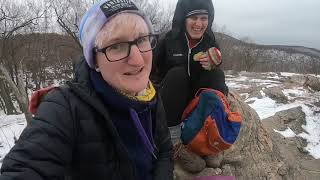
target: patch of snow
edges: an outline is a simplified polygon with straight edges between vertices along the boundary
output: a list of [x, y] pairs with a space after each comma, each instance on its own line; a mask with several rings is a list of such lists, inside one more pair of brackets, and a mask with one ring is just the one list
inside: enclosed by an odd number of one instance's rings
[[306, 94], [307, 92], [307, 90], [302, 87], [296, 87], [292, 89], [284, 89], [283, 92], [287, 97], [289, 94], [290, 93], [295, 95], [299, 97], [300, 97]]
[[297, 97], [303, 97], [308, 93], [307, 90], [302, 87], [296, 87], [292, 89], [285, 89], [281, 91], [283, 92], [285, 96], [287, 96], [289, 100], [293, 99]]
[[24, 114], [20, 114], [18, 115], [1, 115], [0, 118], [0, 127], [1, 127], [12, 124], [13, 123], [18, 122], [16, 123], [23, 122], [25, 121], [25, 117]]
[[294, 137], [297, 135], [291, 130], [292, 129], [288, 127], [287, 129], [283, 131], [279, 131], [274, 129], [274, 131], [278, 133], [287, 138]]
[[234, 82], [226, 82], [227, 86], [230, 88], [238, 89], [243, 88], [250, 88], [248, 87], [250, 86], [241, 84]]
[[245, 102], [254, 101], [253, 103], [249, 104], [249, 106], [256, 110], [261, 120], [262, 119], [263, 119], [274, 115], [275, 113], [276, 105], [275, 101], [268, 97], [266, 97], [263, 95], [264, 97], [260, 99], [259, 99], [255, 97], [247, 99]]
[[301, 106], [301, 104], [300, 103], [282, 104], [278, 104], [273, 100], [268, 97], [265, 97], [261, 99], [257, 99], [253, 104], [250, 104], [251, 107], [256, 110], [259, 116], [262, 120], [269, 117], [274, 116], [277, 112]]
[[235, 78], [235, 76], [233, 75], [225, 75], [226, 78]]
[[272, 83], [279, 84], [281, 83], [278, 81], [269, 80], [261, 79], [250, 79], [249, 82], [252, 82], [265, 84], [267, 83], [268, 84]]
[[261, 73], [265, 75], [270, 79], [280, 79], [280, 78], [277, 73], [273, 72], [268, 72], [266, 73]]
[[267, 88], [278, 87], [280, 85], [278, 84], [270, 84], [265, 87]]
[[239, 95], [245, 99], [245, 100], [249, 98], [248, 97], [251, 95], [248, 93], [243, 93]]
[[[320, 114], [314, 114], [314, 111], [318, 111], [320, 108], [314, 107], [310, 107], [305, 105], [305, 101], [296, 101], [290, 104], [276, 104], [275, 101], [267, 97], [263, 94], [264, 98], [261, 99], [253, 98], [248, 99], [245, 101], [256, 100], [251, 104], [248, 105], [255, 109], [261, 119], [265, 119], [265, 118], [273, 116], [277, 112], [285, 110], [296, 107], [301, 106], [303, 111], [306, 115], [306, 125], [301, 127], [308, 133], [302, 133], [297, 135], [307, 140], [308, 144], [306, 149], [314, 158], [319, 159], [320, 157]], [[294, 89], [287, 89], [283, 91], [286, 94], [292, 93], [300, 97], [306, 96], [312, 98], [303, 88], [299, 87]]]
[[[248, 78], [248, 77], [243, 76], [239, 76], [239, 77], [232, 78], [232, 81], [239, 82], [244, 82], [249, 79]], [[231, 78], [226, 78], [226, 80], [231, 80]]]
[[[255, 109], [261, 119], [264, 119], [273, 116], [277, 112], [300, 106], [301, 106], [303, 111], [306, 115], [306, 125], [302, 126], [306, 133], [302, 133], [297, 135], [307, 140], [308, 144], [306, 148], [305, 148], [314, 158], [319, 159], [320, 157], [320, 114], [315, 112], [320, 112], [320, 108], [313, 105], [314, 102], [320, 102], [320, 92], [315, 92], [309, 91], [302, 87], [294, 87], [291, 89], [284, 89], [283, 92], [288, 98], [291, 102], [288, 104], [278, 104], [273, 100], [266, 96], [264, 92], [260, 91], [263, 98], [259, 99], [255, 97], [244, 100], [252, 103], [248, 105], [254, 109]], [[259, 76], [252, 79], [245, 76], [249, 72], [243, 72], [243, 75], [237, 78], [228, 78], [228, 86], [237, 87], [241, 87], [246, 86], [250, 89], [250, 84], [247, 83], [250, 82], [257, 83], [253, 85], [267, 85], [266, 88], [278, 86], [283, 86], [282, 83], [277, 81], [276, 76], [272, 73], [262, 73], [259, 80]], [[301, 74], [293, 73], [281, 72], [281, 76], [301, 76]], [[263, 76], [267, 75], [274, 76], [276, 80], [266, 80]], [[281, 132], [284, 136], [288, 135], [294, 135], [288, 130]], [[249, 97], [245, 92], [242, 96]]]
[[302, 109], [303, 111], [306, 115], [306, 125], [303, 125], [302, 128], [308, 133], [302, 133], [297, 136], [299, 136], [307, 140], [308, 144], [306, 148], [305, 149], [310, 152], [310, 156], [311, 154], [314, 158], [319, 159], [320, 157], [320, 114], [316, 113], [316, 114], [313, 113], [313, 109], [305, 105], [302, 105]]
[[266, 77], [269, 79], [273, 79], [277, 80], [282, 79], [278, 76], [270, 76]]
[[298, 75], [302, 75], [300, 74], [294, 73], [284, 72], [279, 73], [283, 76], [289, 77], [291, 76]]
[[0, 118], [0, 166], [1, 168], [3, 158], [10, 150], [14, 145], [15, 143], [15, 139], [18, 139], [21, 133], [26, 126], [26, 122], [24, 114], [19, 114], [21, 115], [1, 115]]

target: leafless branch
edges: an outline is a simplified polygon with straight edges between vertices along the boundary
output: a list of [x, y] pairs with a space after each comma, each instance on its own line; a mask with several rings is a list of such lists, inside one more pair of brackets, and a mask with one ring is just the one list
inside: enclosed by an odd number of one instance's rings
[[36, 18], [32, 18], [24, 22], [17, 26], [13, 27], [14, 28], [9, 31], [8, 32], [5, 36], [6, 39], [10, 37], [13, 33], [20, 29], [29, 25], [33, 23], [32, 22], [36, 19], [41, 18], [39, 17], [34, 17]]
[[81, 49], [82, 47], [80, 42], [76, 33], [71, 30], [64, 22], [62, 19], [63, 18], [58, 17], [57, 21], [58, 23], [67, 33], [68, 34], [71, 36], [80, 48]]

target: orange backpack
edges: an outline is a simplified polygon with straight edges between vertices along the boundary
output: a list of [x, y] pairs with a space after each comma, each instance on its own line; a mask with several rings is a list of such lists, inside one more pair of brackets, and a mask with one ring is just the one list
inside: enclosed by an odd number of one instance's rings
[[201, 156], [206, 155], [213, 155], [218, 153], [231, 147], [235, 141], [239, 134], [242, 120], [240, 112], [231, 112], [230, 107], [224, 94], [219, 91], [211, 89], [200, 89], [196, 94], [195, 98], [192, 100], [184, 111], [182, 117], [183, 121], [181, 139], [183, 144], [187, 145], [188, 148], [195, 153]]

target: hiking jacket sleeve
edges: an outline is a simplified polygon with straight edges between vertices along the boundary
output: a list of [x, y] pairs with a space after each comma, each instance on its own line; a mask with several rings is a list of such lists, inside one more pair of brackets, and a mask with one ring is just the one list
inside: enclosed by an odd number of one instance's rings
[[43, 180], [64, 179], [64, 174], [72, 159], [72, 151], [74, 142], [74, 126], [70, 109], [67, 101], [59, 90], [54, 90], [47, 95], [41, 103], [37, 112], [37, 113], [22, 133], [18, 141], [4, 159], [1, 171], [0, 180]]
[[159, 95], [158, 97], [158, 105], [156, 115], [157, 118], [156, 133], [157, 134], [156, 139], [158, 151], [157, 160], [155, 161], [154, 176], [153, 180], [173, 180], [173, 169], [174, 165], [173, 158], [173, 148], [169, 131], [167, 126], [167, 122], [165, 117], [165, 113], [161, 99]]

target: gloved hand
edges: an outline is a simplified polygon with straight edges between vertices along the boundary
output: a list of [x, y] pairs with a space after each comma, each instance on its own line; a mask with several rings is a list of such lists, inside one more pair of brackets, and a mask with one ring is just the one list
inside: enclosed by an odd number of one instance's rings
[[214, 66], [217, 66], [221, 64], [221, 61], [222, 57], [221, 53], [218, 48], [214, 47], [212, 47], [207, 50], [207, 55], [212, 63], [213, 63]]
[[221, 52], [215, 47], [211, 47], [205, 52], [198, 52], [198, 53], [194, 55], [193, 59], [196, 61], [199, 61], [203, 68], [207, 70], [209, 70], [213, 69], [217, 66], [221, 64]]

